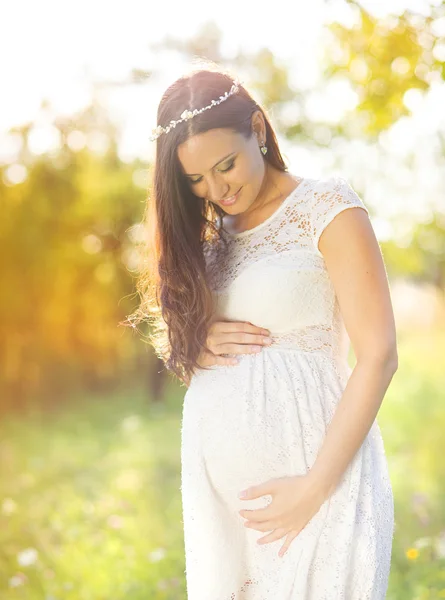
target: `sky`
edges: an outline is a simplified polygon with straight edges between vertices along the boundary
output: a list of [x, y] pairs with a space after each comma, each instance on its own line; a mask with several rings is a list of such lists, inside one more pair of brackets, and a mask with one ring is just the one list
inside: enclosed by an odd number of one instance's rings
[[[182, 71], [185, 65], [175, 56], [163, 57], [160, 70], [159, 56], [149, 51], [149, 45], [160, 41], [168, 35], [180, 38], [193, 36], [205, 22], [214, 21], [222, 32], [224, 55], [234, 56], [238, 50], [254, 52], [265, 46], [290, 65], [292, 81], [301, 89], [309, 89], [320, 80], [325, 23], [334, 19], [348, 25], [355, 16], [341, 0], [324, 1], [320, 0], [301, 1], [276, 0], [266, 8], [258, 2], [227, 0], [218, 3], [199, 0], [191, 2], [154, 2], [147, 0], [108, 1], [100, 0], [15, 0], [2, 7], [2, 33], [0, 37], [0, 80], [4, 91], [0, 96], [0, 161], [15, 151], [4, 135], [11, 126], [37, 121], [39, 130], [34, 137], [36, 151], [43, 151], [55, 141], [40, 110], [42, 100], [47, 99], [56, 115], [70, 115], [88, 105], [92, 94], [91, 81], [121, 81], [133, 68], [154, 69], [162, 72], [154, 83], [96, 91], [122, 129], [121, 156], [124, 161], [137, 157], [150, 161], [154, 144], [147, 139], [156, 123], [156, 108], [162, 92]], [[390, 153], [384, 164], [376, 146], [354, 141], [332, 152], [328, 149], [315, 152], [296, 144], [281, 142], [295, 174], [316, 177], [333, 174], [340, 155], [343, 175], [362, 191], [365, 202], [375, 207], [374, 225], [381, 239], [395, 233], [400, 237], [413, 219], [427, 219], [431, 203], [445, 202], [443, 195], [445, 175], [434, 162], [434, 134], [439, 127], [445, 132], [445, 86], [438, 83], [427, 97], [413, 94], [408, 99], [414, 116], [402, 120], [381, 136], [381, 143]], [[356, 101], [355, 95], [346, 83], [328, 82], [323, 92], [311, 98], [311, 114], [336, 122]], [[424, 13], [429, 3], [419, 0], [370, 0], [361, 3], [372, 12], [383, 16], [387, 10], [402, 12], [405, 8]], [[401, 163], [410, 152], [415, 152], [415, 166], [407, 170]]]

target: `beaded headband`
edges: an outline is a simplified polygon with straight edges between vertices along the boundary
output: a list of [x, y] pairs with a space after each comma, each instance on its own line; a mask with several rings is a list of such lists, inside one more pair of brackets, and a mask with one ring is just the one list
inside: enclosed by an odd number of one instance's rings
[[149, 138], [151, 142], [155, 140], [164, 133], [167, 133], [178, 124], [184, 121], [188, 120], [205, 111], [225, 101], [232, 95], [239, 91], [241, 83], [239, 79], [235, 79], [230, 91], [226, 91], [224, 95], [220, 96], [218, 100], [212, 100], [210, 104], [200, 109], [188, 110], [184, 110], [179, 120], [174, 120], [170, 121], [169, 125], [165, 127], [159, 126], [152, 130], [152, 134]]

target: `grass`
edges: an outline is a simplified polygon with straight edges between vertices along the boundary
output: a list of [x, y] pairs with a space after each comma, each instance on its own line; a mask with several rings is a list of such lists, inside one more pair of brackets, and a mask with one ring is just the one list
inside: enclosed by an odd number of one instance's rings
[[[0, 456], [2, 468], [0, 484], [0, 600], [185, 600], [185, 570], [180, 489], [180, 421], [184, 389], [171, 386], [165, 404], [154, 404], [140, 391], [98, 398], [80, 398], [57, 412], [5, 418], [1, 426]], [[385, 444], [396, 501], [396, 529], [388, 600], [433, 600], [445, 598], [445, 418], [443, 357], [445, 353], [445, 331], [399, 334], [399, 368], [388, 391], [378, 416]]]
[[[25, 420], [11, 420], [3, 424], [1, 451], [2, 467], [1, 494], [3, 509], [0, 518], [0, 598], [88, 600], [127, 598], [142, 599], [176, 599], [185, 597], [179, 466], [180, 440], [180, 414], [172, 409], [172, 399], [165, 405], [151, 405], [141, 392], [130, 397], [120, 396], [92, 401], [84, 400], [75, 407], [52, 415], [35, 415]], [[22, 567], [20, 561], [33, 559], [33, 563]], [[38, 550], [34, 556], [28, 549]]]

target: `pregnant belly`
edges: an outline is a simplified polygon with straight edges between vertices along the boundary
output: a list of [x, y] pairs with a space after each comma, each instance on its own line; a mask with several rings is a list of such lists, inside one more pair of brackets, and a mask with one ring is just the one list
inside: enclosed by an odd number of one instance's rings
[[[332, 361], [324, 356], [286, 350], [264, 349], [258, 355], [241, 355], [238, 365], [213, 367], [208, 371], [198, 371], [184, 397], [183, 434], [185, 441], [191, 436], [197, 436], [204, 466], [215, 488], [232, 500], [243, 487], [257, 484], [270, 478], [305, 474], [313, 464], [326, 434], [326, 430], [342, 394], [344, 383]], [[183, 449], [183, 461], [188, 460], [186, 443]]]

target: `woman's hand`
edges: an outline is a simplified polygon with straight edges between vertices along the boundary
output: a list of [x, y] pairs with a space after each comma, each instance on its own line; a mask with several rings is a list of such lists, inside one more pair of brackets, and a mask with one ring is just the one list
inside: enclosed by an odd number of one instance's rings
[[301, 476], [275, 478], [261, 484], [246, 489], [246, 495], [240, 498], [244, 500], [248, 500], [267, 495], [272, 495], [272, 502], [265, 508], [253, 510], [242, 510], [238, 513], [249, 520], [243, 524], [247, 527], [263, 532], [271, 532], [256, 541], [260, 544], [268, 543], [287, 536], [284, 544], [279, 551], [279, 557], [283, 556], [292, 542], [319, 510], [326, 499], [327, 495], [313, 478], [308, 474]]
[[264, 345], [268, 345], [269, 330], [254, 325], [248, 322], [226, 321], [214, 321], [210, 326], [208, 336], [206, 342], [210, 352], [205, 351], [201, 352], [198, 358], [198, 362], [201, 367], [205, 366], [222, 365], [233, 365], [239, 363], [236, 357], [225, 357], [220, 355], [227, 354], [240, 354], [255, 353], [260, 351]]

